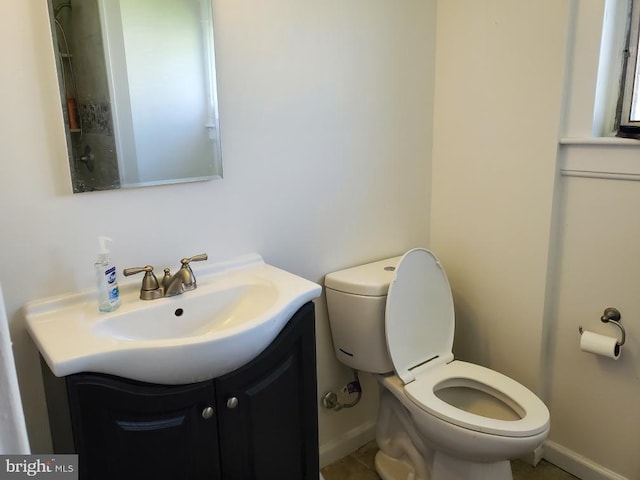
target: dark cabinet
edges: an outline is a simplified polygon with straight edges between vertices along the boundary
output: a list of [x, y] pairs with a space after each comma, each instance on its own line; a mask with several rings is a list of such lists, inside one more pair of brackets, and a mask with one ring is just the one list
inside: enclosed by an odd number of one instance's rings
[[289, 325], [264, 353], [237, 371], [216, 380], [216, 400], [220, 414], [218, 419], [221, 471], [223, 480], [317, 480], [319, 471], [318, 457], [317, 409], [314, 323], [308, 317], [313, 315], [312, 304], [298, 312]]
[[314, 307], [310, 301], [295, 314], [269, 347], [248, 364], [233, 372], [210, 381], [186, 385], [154, 385], [102, 374], [86, 373], [66, 377], [66, 385], [74, 445], [79, 457], [80, 479], [103, 480], [149, 479], [160, 480], [216, 480], [317, 480], [319, 468], [318, 455]]
[[145, 384], [97, 374], [77, 374], [67, 378], [74, 440], [79, 458], [79, 470], [81, 478], [95, 480], [128, 479], [218, 479], [217, 417], [203, 418], [202, 412], [215, 406], [214, 382], [166, 387]]

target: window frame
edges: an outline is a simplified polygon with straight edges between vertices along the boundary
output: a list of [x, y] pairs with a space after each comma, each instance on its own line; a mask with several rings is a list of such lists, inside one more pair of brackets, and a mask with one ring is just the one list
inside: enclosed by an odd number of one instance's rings
[[624, 49], [622, 73], [616, 119], [616, 126], [617, 136], [622, 137], [640, 138], [640, 119], [633, 121], [631, 115], [635, 103], [635, 110], [640, 111], [640, 75], [636, 75], [640, 66], [640, 0], [629, 0], [629, 10], [626, 28], [627, 32]]

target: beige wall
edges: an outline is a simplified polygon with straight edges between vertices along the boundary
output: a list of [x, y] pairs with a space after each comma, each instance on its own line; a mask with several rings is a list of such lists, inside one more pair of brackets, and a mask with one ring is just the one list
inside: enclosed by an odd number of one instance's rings
[[[594, 111], [603, 107], [594, 103], [602, 22], [605, 9], [604, 0], [522, 2], [513, 0], [453, 1], [438, 2], [438, 21], [434, 131], [431, 244], [449, 272], [457, 308], [456, 354], [506, 373], [539, 392], [551, 410], [551, 432], [544, 456], [585, 480], [640, 478], [639, 399], [639, 329], [640, 241], [638, 145], [593, 139]], [[580, 352], [578, 326], [614, 336], [617, 330], [598, 321], [607, 305], [620, 308], [629, 337], [618, 362]], [[578, 178], [586, 173], [598, 178]]]
[[[0, 282], [3, 288], [33, 452], [45, 452], [49, 446], [37, 353], [25, 331], [19, 308], [30, 300], [92, 286], [96, 236], [105, 233], [114, 239], [114, 256], [120, 268], [147, 264], [175, 267], [180, 257], [206, 251], [213, 262], [257, 250], [270, 263], [318, 282], [331, 270], [399, 253], [412, 246], [425, 244], [428, 239], [435, 2], [418, 0], [372, 0], [305, 2], [294, 0], [214, 2], [225, 178], [221, 181], [123, 191], [71, 194], [47, 11], [46, 0], [10, 0], [3, 3], [0, 24], [1, 63], [0, 90], [0, 205]], [[340, 450], [340, 445], [374, 421], [378, 394], [370, 387], [361, 406], [349, 412], [320, 412], [320, 440], [326, 459]], [[351, 373], [334, 360], [323, 299], [317, 302], [319, 392], [343, 386]]]
[[553, 195], [556, 172], [556, 153], [561, 110], [568, 29], [569, 2], [553, 0], [529, 2], [511, 0], [470, 2], [452, 0], [438, 3], [436, 95], [434, 122], [433, 179], [431, 245], [447, 269], [454, 292], [457, 314], [456, 353], [461, 357], [489, 366], [515, 378], [531, 388], [537, 390], [545, 306], [545, 294]]
[[[640, 324], [640, 296], [638, 292], [640, 280], [640, 216], [637, 212], [640, 204], [640, 182], [563, 177], [559, 211], [563, 227], [556, 240], [561, 259], [555, 267], [557, 304], [554, 310], [554, 325], [549, 353], [550, 408], [553, 415], [551, 440], [561, 446], [576, 452], [593, 462], [630, 479], [640, 478], [639, 436], [640, 426], [640, 410], [637, 405], [640, 394]], [[615, 306], [621, 311], [628, 338], [618, 362], [579, 351], [578, 326], [604, 335], [619, 336], [617, 328], [599, 321], [603, 311], [608, 306]]]

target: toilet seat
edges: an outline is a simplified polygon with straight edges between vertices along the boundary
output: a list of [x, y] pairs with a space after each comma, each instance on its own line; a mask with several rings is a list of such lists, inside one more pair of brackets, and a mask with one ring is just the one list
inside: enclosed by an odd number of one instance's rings
[[[404, 384], [405, 395], [419, 408], [444, 421], [474, 431], [508, 437], [529, 437], [545, 431], [549, 424], [549, 413], [545, 404], [532, 392], [514, 380], [493, 370], [474, 364], [454, 360], [452, 352], [455, 323], [454, 305], [450, 286], [444, 269], [433, 253], [423, 248], [417, 248], [407, 252], [398, 262], [394, 278], [390, 283], [385, 310], [385, 332], [388, 351], [396, 374]], [[511, 408], [519, 419], [503, 420], [470, 412], [446, 402], [437, 396], [435, 392], [448, 387], [464, 387], [485, 393]]]
[[395, 275], [389, 286], [385, 310], [385, 333], [388, 351], [395, 371], [405, 384], [415, 380], [414, 369], [428, 363], [448, 362], [453, 359], [452, 351], [455, 325], [454, 305], [450, 286], [444, 268], [432, 252], [422, 248], [415, 248], [404, 254], [396, 266]]
[[[500, 373], [481, 366], [456, 360], [449, 363], [422, 370], [413, 382], [405, 385], [404, 390], [408, 398], [424, 411], [449, 423], [475, 431], [509, 437], [526, 437], [535, 435], [545, 430], [549, 424], [549, 412], [546, 406], [533, 392], [514, 380]], [[501, 420], [472, 413], [456, 407], [440, 399], [436, 394], [439, 389], [453, 386], [466, 387], [482, 391], [507, 404], [522, 418], [518, 420]]]

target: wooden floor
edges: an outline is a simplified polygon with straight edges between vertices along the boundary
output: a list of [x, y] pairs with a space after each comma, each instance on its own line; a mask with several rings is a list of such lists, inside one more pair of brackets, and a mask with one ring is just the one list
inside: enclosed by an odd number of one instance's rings
[[[378, 448], [375, 442], [370, 442], [351, 454], [329, 465], [322, 469], [322, 474], [325, 480], [381, 480], [374, 469], [374, 458]], [[513, 480], [575, 480], [577, 478], [547, 462], [543, 460], [535, 468], [521, 461], [512, 461]]]

